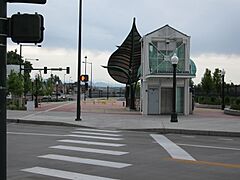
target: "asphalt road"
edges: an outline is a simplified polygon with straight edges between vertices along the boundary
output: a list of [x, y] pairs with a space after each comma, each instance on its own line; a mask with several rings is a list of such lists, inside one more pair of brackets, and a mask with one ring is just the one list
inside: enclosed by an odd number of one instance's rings
[[21, 124], [8, 124], [8, 180], [56, 180], [61, 179], [80, 180], [101, 180], [115, 179], [134, 180], [132, 179], [143, 180], [149, 179], [154, 180], [164, 179], [197, 180], [204, 179], [219, 180], [223, 179], [234, 180], [238, 180], [240, 176], [240, 138], [232, 138], [200, 136], [190, 136], [173, 134], [163, 135], [151, 133], [109, 130], [105, 131], [94, 131], [87, 129], [81, 129], [69, 127], [46, 126]]

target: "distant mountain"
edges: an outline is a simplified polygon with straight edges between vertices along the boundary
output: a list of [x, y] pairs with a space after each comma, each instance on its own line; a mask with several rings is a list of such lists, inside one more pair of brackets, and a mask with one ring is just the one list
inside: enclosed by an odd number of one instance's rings
[[106, 86], [113, 87], [125, 87], [125, 85], [123, 84], [118, 83], [114, 83], [100, 82], [93, 82], [93, 86], [98, 87], [108, 87]]

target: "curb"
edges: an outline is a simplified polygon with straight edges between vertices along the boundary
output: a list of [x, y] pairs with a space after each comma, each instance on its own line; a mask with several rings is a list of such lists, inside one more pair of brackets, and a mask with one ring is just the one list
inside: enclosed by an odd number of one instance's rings
[[15, 119], [7, 119], [7, 122], [12, 123], [16, 123], [29, 124], [44, 125], [59, 126], [74, 127], [90, 128], [91, 127], [81, 125], [66, 123], [61, 122], [47, 121], [41, 121], [31, 120]]
[[[162, 134], [177, 134], [196, 135], [215, 136], [236, 137], [240, 137], [240, 132], [230, 132], [222, 131], [196, 130], [178, 129], [159, 128], [149, 129], [125, 129], [117, 128], [120, 130], [133, 131], [146, 132], [150, 132]], [[67, 123], [50, 121], [40, 121], [32, 120], [14, 119], [7, 119], [7, 122], [12, 123], [32, 124], [41, 125], [63, 126], [68, 127], [76, 127], [87, 128], [98, 129], [93, 127]]]
[[163, 128], [159, 128], [157, 129], [126, 129], [124, 130], [135, 131], [152, 132], [162, 134], [179, 134], [192, 135], [196, 135], [213, 136], [217, 136], [234, 137], [240, 137], [240, 132], [234, 132], [218, 131], [200, 130], [196, 130], [178, 129], [173, 129]]

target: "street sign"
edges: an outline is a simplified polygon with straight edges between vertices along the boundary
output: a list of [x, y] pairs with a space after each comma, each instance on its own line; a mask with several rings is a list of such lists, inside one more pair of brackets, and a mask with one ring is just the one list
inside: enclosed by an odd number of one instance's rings
[[27, 3], [40, 4], [45, 4], [46, 2], [46, 0], [7, 0], [7, 2], [12, 3]]
[[18, 43], [41, 43], [43, 40], [43, 35], [44, 27], [43, 22], [44, 20], [42, 15], [38, 14], [19, 14], [21, 13], [12, 15], [11, 19], [10, 20], [10, 36], [13, 42]]

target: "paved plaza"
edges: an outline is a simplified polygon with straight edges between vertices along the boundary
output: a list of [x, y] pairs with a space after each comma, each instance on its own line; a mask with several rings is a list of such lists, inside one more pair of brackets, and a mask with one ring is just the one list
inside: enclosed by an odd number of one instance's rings
[[62, 102], [56, 102], [42, 103], [38, 108], [33, 111], [18, 111], [8, 110], [7, 117], [9, 122], [16, 122], [40, 124], [53, 125], [78, 126], [81, 127], [101, 128], [118, 129], [145, 130], [158, 131], [162, 133], [179, 133], [212, 135], [235, 136], [240, 136], [240, 117], [236, 116], [226, 115], [222, 110], [214, 109], [195, 108], [194, 113], [191, 115], [186, 116], [180, 115], [178, 117], [178, 123], [171, 123], [169, 115], [146, 116], [136, 111], [130, 111], [125, 107], [123, 106], [125, 102], [114, 99], [92, 99], [81, 102], [81, 121], [75, 121], [76, 115], [76, 101]]

